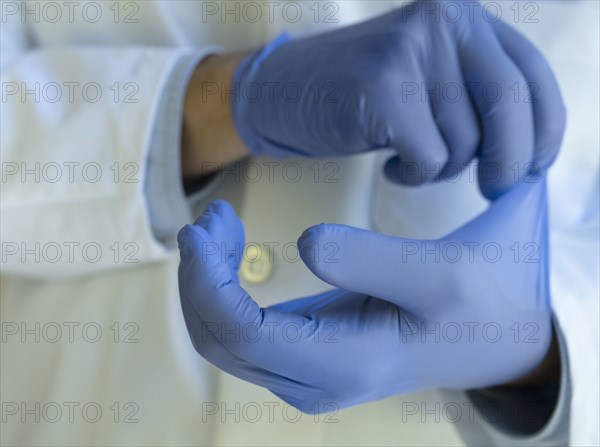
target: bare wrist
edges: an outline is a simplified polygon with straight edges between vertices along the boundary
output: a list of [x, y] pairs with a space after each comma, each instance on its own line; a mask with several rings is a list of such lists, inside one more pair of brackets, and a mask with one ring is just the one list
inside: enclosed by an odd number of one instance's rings
[[181, 148], [181, 168], [184, 185], [196, 181], [201, 177], [211, 173], [219, 166], [238, 160], [248, 155], [248, 151], [239, 137], [233, 123], [231, 112], [230, 92], [232, 88], [232, 79], [236, 68], [247, 53], [233, 53], [222, 55], [212, 55], [204, 59], [197, 67], [188, 85], [184, 106], [184, 111]]

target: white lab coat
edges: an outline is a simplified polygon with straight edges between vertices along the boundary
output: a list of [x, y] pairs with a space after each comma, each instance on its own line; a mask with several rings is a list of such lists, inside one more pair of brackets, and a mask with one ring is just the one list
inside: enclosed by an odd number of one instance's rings
[[[338, 423], [328, 424], [305, 417], [295, 424], [276, 412], [274, 423], [264, 417], [256, 424], [239, 408], [237, 416], [206, 416], [207, 403], [224, 404], [227, 410], [252, 403], [279, 402], [268, 392], [216, 372], [196, 354], [189, 341], [179, 306], [176, 277], [178, 254], [154, 239], [144, 184], [147, 180], [147, 159], [162, 89], [179, 61], [194, 49], [216, 44], [226, 50], [257, 46], [286, 27], [302, 33], [329, 26], [313, 20], [285, 23], [276, 11], [274, 23], [205, 19], [202, 2], [149, 2], [98, 3], [102, 18], [96, 24], [97, 5], [83, 13], [75, 8], [73, 23], [65, 23], [69, 10], [62, 8], [63, 19], [53, 24], [55, 12], [38, 2], [25, 2], [31, 10], [38, 5], [41, 22], [2, 19], [2, 95], [40, 83], [40, 88], [20, 101], [2, 98], [2, 226], [2, 351], [1, 355], [2, 443], [28, 445], [82, 445], [345, 444], [460, 443], [451, 426], [440, 424], [399, 424], [399, 397], [337, 414]], [[556, 68], [571, 111], [566, 149], [590, 148], [586, 151], [564, 152], [552, 174], [556, 181], [550, 189], [560, 207], [555, 226], [566, 230], [553, 238], [553, 249], [564, 254], [563, 267], [553, 279], [553, 303], [568, 344], [573, 390], [571, 432], [575, 444], [593, 443], [598, 435], [590, 393], [597, 393], [598, 330], [597, 307], [597, 241], [572, 227], [597, 225], [597, 210], [584, 208], [582, 196], [597, 187], [590, 179], [598, 170], [598, 140], [590, 123], [598, 122], [597, 110], [579, 108], [598, 97], [598, 90], [579, 93], [573, 79], [592, 88], [599, 66], [593, 38], [587, 42], [591, 49], [574, 52], [561, 41], [524, 29], [540, 47], [557, 51], [547, 56]], [[337, 16], [341, 25], [367, 16], [366, 4], [342, 1]], [[561, 19], [574, 11], [578, 20], [593, 19], [598, 7], [585, 2], [558, 12]], [[93, 83], [85, 93], [74, 85], [73, 100], [65, 100], [71, 82]], [[392, 7], [389, 3], [369, 7], [368, 15]], [[54, 103], [55, 93], [53, 82], [61, 85], [63, 98]], [[588, 255], [572, 254], [578, 243]], [[23, 167], [36, 170], [36, 162], [40, 169], [22, 177]], [[548, 22], [557, 15], [544, 6]], [[596, 54], [596, 59], [562, 59]], [[418, 402], [436, 398], [423, 393]], [[592, 20], [589, 25], [597, 34], [599, 25]], [[538, 30], [557, 30], [541, 23]], [[66, 180], [71, 166], [75, 181]], [[54, 261], [57, 245], [62, 251], [58, 260]], [[61, 179], [52, 183], [58, 166]], [[98, 87], [103, 95], [95, 101]]]

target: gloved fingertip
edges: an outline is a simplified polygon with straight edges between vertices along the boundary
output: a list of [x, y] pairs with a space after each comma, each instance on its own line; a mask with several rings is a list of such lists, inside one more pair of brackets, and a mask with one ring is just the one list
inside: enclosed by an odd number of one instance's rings
[[186, 244], [189, 237], [189, 234], [191, 230], [191, 225], [189, 224], [185, 224], [179, 231], [177, 235], [177, 240], [180, 250], [182, 246]]
[[178, 245], [180, 249], [184, 246], [188, 246], [194, 243], [197, 238], [204, 239], [208, 238], [208, 234], [205, 229], [201, 226], [187, 224], [177, 233], [177, 239]]
[[481, 192], [484, 197], [488, 200], [492, 202], [499, 198], [505, 191], [502, 189], [498, 189], [481, 183], [480, 188]]
[[498, 199], [519, 183], [512, 180], [500, 179], [491, 181], [484, 176], [482, 169], [479, 169], [478, 177], [479, 185], [480, 190], [482, 195], [488, 200], [492, 202]]
[[190, 234], [193, 230], [190, 224], [186, 224], [178, 233], [177, 238], [178, 246], [180, 253], [180, 257], [182, 260], [187, 259], [191, 256], [190, 239]]
[[208, 231], [213, 219], [221, 219], [224, 224], [229, 225], [236, 225], [239, 221], [234, 209], [229, 203], [223, 200], [216, 200], [209, 203], [204, 213], [199, 216], [194, 223], [196, 225], [202, 227]]
[[208, 227], [211, 218], [215, 213], [212, 212], [207, 210], [196, 219], [193, 226], [200, 227], [206, 230]]
[[383, 169], [385, 177], [391, 182], [397, 184], [411, 186], [418, 186], [429, 182], [433, 182], [439, 180], [447, 165], [448, 157], [447, 153], [442, 153], [435, 157], [430, 157], [429, 161], [411, 162], [403, 162], [400, 157], [396, 156], [392, 157], [385, 162]]
[[400, 163], [400, 158], [397, 154], [393, 156], [389, 157], [386, 161], [384, 165], [384, 172], [387, 172], [386, 173], [391, 170], [399, 167]]
[[303, 231], [303, 232], [300, 236], [297, 241], [297, 246], [299, 251], [301, 251], [306, 244], [308, 239], [311, 237], [311, 227]]
[[318, 240], [320, 231], [318, 230], [319, 224], [308, 228], [302, 233], [297, 242], [298, 253], [304, 264], [311, 268], [314, 260], [314, 256], [312, 254], [314, 250], [313, 248]]
[[401, 169], [400, 164], [400, 159], [397, 155], [388, 159], [385, 163], [383, 167], [383, 171], [386, 179], [393, 183], [400, 184], [405, 183], [401, 181], [400, 170]]
[[321, 223], [310, 227], [305, 230], [298, 239], [297, 246], [300, 253], [304, 251], [316, 242], [325, 234], [326, 234], [331, 226], [331, 224]]
[[222, 216], [230, 212], [234, 212], [233, 207], [226, 201], [221, 199], [217, 199], [210, 202], [207, 207], [206, 211], [211, 211]]

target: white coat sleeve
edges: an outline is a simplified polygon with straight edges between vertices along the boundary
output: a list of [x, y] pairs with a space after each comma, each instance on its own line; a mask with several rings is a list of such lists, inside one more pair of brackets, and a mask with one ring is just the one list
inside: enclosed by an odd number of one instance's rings
[[[1, 127], [1, 253], [3, 273], [42, 277], [70, 277], [160, 260], [169, 254], [163, 242], [166, 232], [189, 220], [189, 208], [180, 185], [179, 162], [179, 137], [182, 103], [188, 78], [203, 56], [212, 51], [151, 47], [45, 47], [18, 51], [23, 41], [20, 31], [3, 28], [3, 55], [2, 70]], [[169, 206], [169, 221], [153, 222], [151, 217]], [[163, 238], [155, 235], [160, 227]], [[153, 198], [153, 191], [164, 192]]]

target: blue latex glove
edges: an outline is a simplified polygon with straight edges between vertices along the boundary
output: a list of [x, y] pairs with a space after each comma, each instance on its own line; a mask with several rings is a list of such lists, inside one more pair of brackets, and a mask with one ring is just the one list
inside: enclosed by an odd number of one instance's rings
[[544, 57], [525, 38], [502, 22], [493, 23], [475, 2], [453, 2], [449, 9], [440, 2], [423, 1], [414, 3], [377, 18], [353, 26], [298, 40], [290, 40], [284, 35], [243, 61], [234, 75], [235, 99], [232, 103], [234, 122], [243, 141], [254, 154], [282, 157], [287, 155], [330, 156], [353, 154], [380, 148], [393, 147], [399, 155], [388, 162], [385, 171], [390, 180], [407, 184], [416, 184], [454, 176], [475, 157], [479, 158], [479, 184], [486, 198], [495, 198], [529, 173], [541, 171], [549, 166], [557, 155], [565, 124], [565, 110], [557, 83]]
[[[392, 237], [342, 225], [322, 224], [305, 230], [298, 242], [301, 257], [312, 272], [338, 289], [329, 292], [261, 308], [239, 284], [237, 272], [244, 242], [243, 226], [227, 202], [213, 202], [195, 224], [184, 226], [178, 237], [181, 254], [179, 277], [181, 304], [193, 346], [204, 358], [228, 373], [267, 388], [287, 402], [308, 413], [323, 412], [420, 389], [434, 387], [465, 389], [503, 384], [526, 375], [538, 366], [548, 351], [552, 334], [548, 284], [547, 215], [545, 178], [537, 184], [520, 184], [491, 204], [486, 212], [442, 239], [421, 241]], [[336, 256], [314, 257], [315, 249], [333, 243], [338, 249]]]

